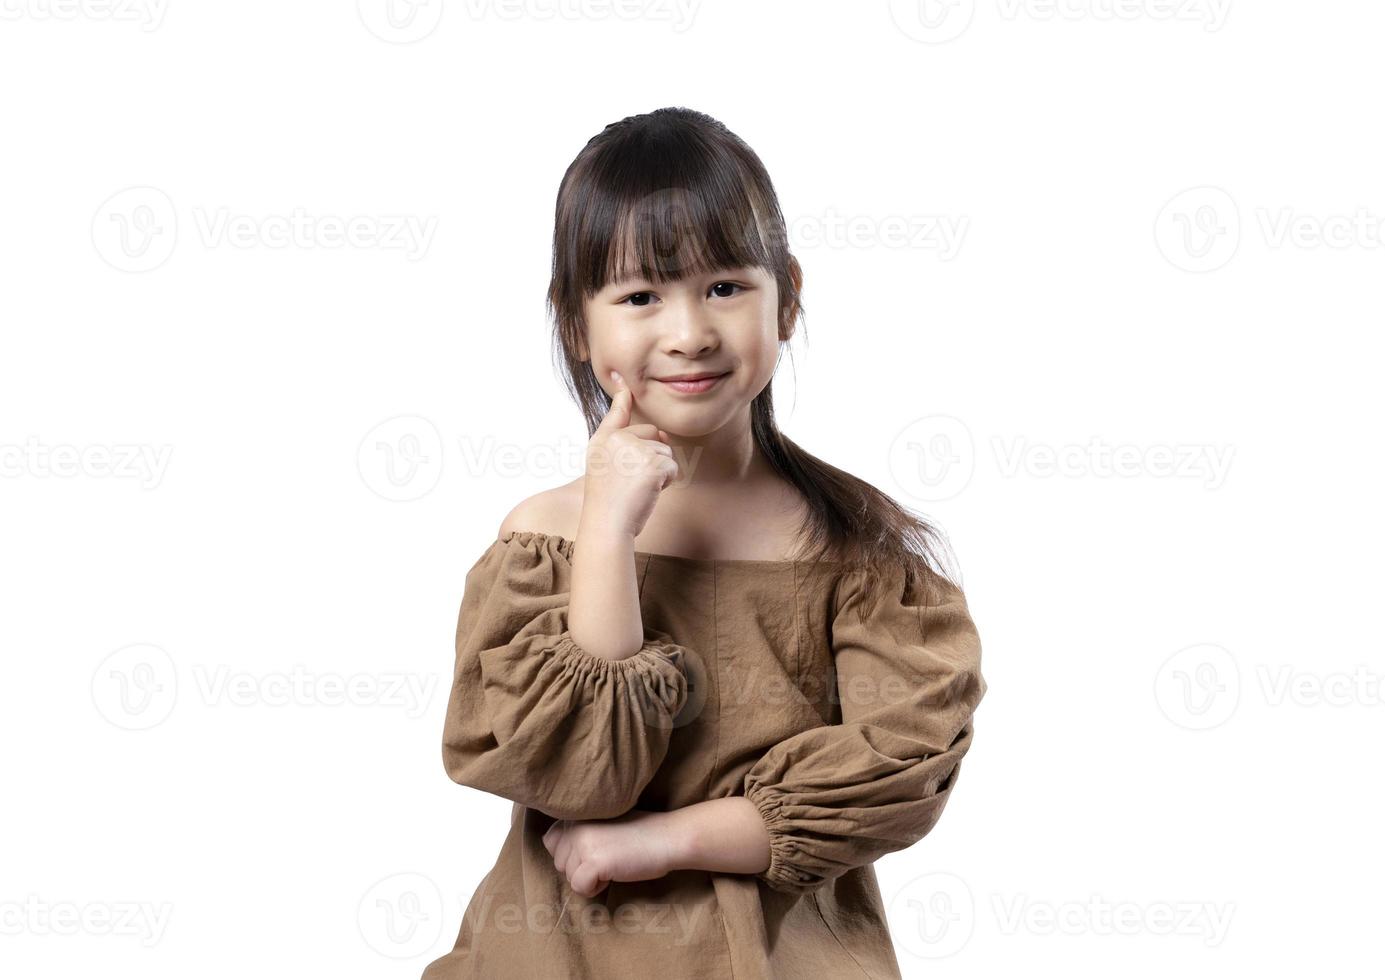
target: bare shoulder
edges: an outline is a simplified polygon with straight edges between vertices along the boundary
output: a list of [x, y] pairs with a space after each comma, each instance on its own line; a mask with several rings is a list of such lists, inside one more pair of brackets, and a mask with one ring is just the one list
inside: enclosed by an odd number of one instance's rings
[[532, 531], [572, 539], [575, 535], [577, 520], [574, 514], [580, 514], [581, 479], [567, 484], [541, 491], [519, 502], [504, 518], [498, 532], [498, 537], [503, 539], [507, 534], [518, 531]]

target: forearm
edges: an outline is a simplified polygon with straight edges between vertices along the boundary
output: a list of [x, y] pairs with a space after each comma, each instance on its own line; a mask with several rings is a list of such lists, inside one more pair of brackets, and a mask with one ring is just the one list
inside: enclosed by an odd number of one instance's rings
[[643, 647], [643, 625], [635, 574], [633, 539], [630, 535], [597, 525], [582, 523], [579, 529], [574, 555], [568, 625], [574, 641], [590, 654], [619, 661], [636, 653]]
[[754, 874], [766, 870], [770, 863], [770, 841], [763, 819], [755, 805], [743, 797], [737, 796], [705, 801], [667, 813], [667, 831], [670, 842], [672, 869], [694, 869], [718, 872]]

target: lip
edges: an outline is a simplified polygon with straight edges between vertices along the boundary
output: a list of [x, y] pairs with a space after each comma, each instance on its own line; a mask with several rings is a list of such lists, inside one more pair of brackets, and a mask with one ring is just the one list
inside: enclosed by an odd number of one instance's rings
[[687, 375], [666, 379], [654, 379], [673, 391], [686, 394], [698, 394], [710, 390], [723, 379], [729, 375], [730, 371], [717, 374], [704, 373], [699, 375]]

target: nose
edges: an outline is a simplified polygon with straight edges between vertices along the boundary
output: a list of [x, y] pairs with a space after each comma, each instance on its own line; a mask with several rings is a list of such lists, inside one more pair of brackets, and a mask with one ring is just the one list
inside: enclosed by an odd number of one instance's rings
[[718, 345], [718, 337], [710, 315], [699, 303], [676, 303], [666, 319], [666, 328], [663, 340], [663, 346], [666, 354], [675, 354], [695, 358], [715, 349]]

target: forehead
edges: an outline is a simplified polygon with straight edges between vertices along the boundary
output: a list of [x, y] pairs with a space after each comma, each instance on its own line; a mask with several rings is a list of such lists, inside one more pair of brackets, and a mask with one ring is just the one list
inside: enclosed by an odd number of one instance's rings
[[642, 208], [636, 207], [614, 218], [611, 239], [598, 251], [597, 267], [604, 266], [604, 272], [595, 281], [610, 286], [628, 287], [632, 283], [676, 284], [713, 275], [769, 276], [763, 247], [734, 209], [721, 213], [659, 200]]
[[[760, 266], [729, 266], [710, 268], [680, 275], [672, 275], [664, 277], [661, 282], [665, 284], [676, 284], [719, 276], [738, 276], [743, 278], [764, 279], [769, 278], [769, 273]], [[608, 283], [606, 288], [616, 288], [635, 283], [651, 282], [643, 276], [638, 265], [632, 266], [627, 265], [620, 268]]]

